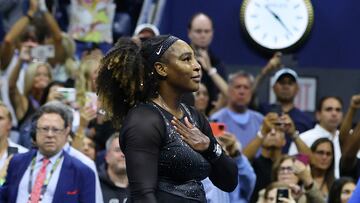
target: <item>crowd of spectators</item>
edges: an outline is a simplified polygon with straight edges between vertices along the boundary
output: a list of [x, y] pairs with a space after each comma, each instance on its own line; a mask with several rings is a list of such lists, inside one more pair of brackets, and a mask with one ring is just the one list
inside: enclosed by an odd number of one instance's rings
[[[97, 87], [96, 80], [101, 59], [119, 37], [129, 37], [140, 46], [143, 41], [160, 33], [156, 26], [147, 23], [134, 27], [142, 5], [142, 0], [131, 1], [101, 0], [94, 1], [78, 0], [55, 1], [35, 0], [0, 1], [1, 26], [4, 33], [0, 48], [1, 90], [0, 115], [0, 190], [0, 202], [52, 202], [126, 202], [128, 191], [125, 158], [119, 144], [119, 135], [106, 115], [96, 94]], [[277, 202], [278, 197], [285, 202], [318, 203], [346, 203], [350, 198], [360, 174], [360, 159], [358, 153], [360, 146], [360, 123], [353, 125], [356, 112], [360, 107], [360, 95], [354, 93], [348, 111], [344, 112], [342, 99], [330, 94], [320, 99], [313, 117], [297, 108], [293, 102], [299, 90], [299, 76], [293, 69], [281, 67], [281, 53], [275, 53], [256, 77], [242, 70], [229, 74], [220, 59], [216, 57], [210, 48], [214, 33], [212, 20], [205, 13], [196, 13], [187, 26], [188, 36], [196, 58], [202, 68], [202, 82], [198, 91], [186, 96], [183, 101], [193, 106], [213, 124], [213, 132], [226, 153], [236, 161], [238, 168], [238, 186], [231, 194], [220, 190], [207, 179], [202, 181], [208, 202], [254, 202], [264, 203]], [[272, 87], [277, 101], [271, 104], [257, 100], [257, 90], [264, 78], [273, 75], [275, 81]], [[42, 173], [45, 181], [45, 192], [36, 187]], [[286, 190], [286, 196], [279, 197], [281, 190]]]

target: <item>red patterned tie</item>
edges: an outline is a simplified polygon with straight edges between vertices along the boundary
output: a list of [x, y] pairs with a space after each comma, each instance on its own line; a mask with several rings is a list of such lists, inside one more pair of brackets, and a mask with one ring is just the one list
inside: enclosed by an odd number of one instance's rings
[[44, 158], [42, 162], [42, 165], [40, 170], [36, 178], [35, 184], [34, 185], [32, 189], [31, 196], [31, 203], [38, 203], [40, 198], [41, 189], [43, 185], [46, 178], [46, 168], [49, 163], [49, 159], [45, 158]]

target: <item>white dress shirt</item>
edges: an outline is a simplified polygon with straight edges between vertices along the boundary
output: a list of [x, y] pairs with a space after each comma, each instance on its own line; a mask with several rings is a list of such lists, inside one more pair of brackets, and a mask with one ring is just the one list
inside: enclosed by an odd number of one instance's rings
[[[53, 156], [49, 159], [50, 161], [46, 168], [46, 178], [47, 180], [50, 176], [50, 172], [52, 169], [57, 159], [60, 158], [60, 161], [53, 173], [47, 187], [41, 202], [47, 203], [51, 203], [53, 199], [55, 193], [61, 170], [64, 157], [59, 157], [61, 156], [63, 152], [62, 150]], [[28, 202], [31, 190], [29, 194], [28, 188], [29, 184], [30, 172], [32, 163], [30, 163], [21, 180], [19, 186], [17, 196], [16, 203], [24, 203]], [[42, 163], [44, 156], [38, 151], [35, 158], [35, 164], [32, 176], [32, 183], [31, 188], [33, 188], [34, 183], [35, 185], [36, 178], [42, 166]]]
[[[333, 143], [334, 147], [334, 151], [335, 167], [334, 165], [335, 173], [335, 178], [339, 178], [340, 176], [340, 165], [341, 151], [339, 139], [339, 131], [337, 130], [335, 134], [336, 135], [334, 135], [322, 127], [318, 124], [314, 127], [314, 128], [304, 132], [299, 135], [303, 142], [309, 147], [318, 139], [321, 138], [326, 138], [330, 139]], [[289, 155], [294, 155], [298, 153], [295, 143], [292, 143], [289, 149]]]

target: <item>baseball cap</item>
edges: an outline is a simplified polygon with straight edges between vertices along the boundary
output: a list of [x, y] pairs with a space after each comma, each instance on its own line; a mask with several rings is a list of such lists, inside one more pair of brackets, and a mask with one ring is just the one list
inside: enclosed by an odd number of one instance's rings
[[149, 30], [153, 32], [155, 36], [156, 36], [160, 34], [159, 30], [155, 25], [147, 23], [143, 23], [145, 24], [141, 24], [137, 26], [134, 32], [134, 36], [138, 35], [138, 34], [144, 30]]
[[297, 73], [293, 70], [289, 68], [283, 68], [281, 69], [275, 73], [274, 77], [274, 81], [277, 82], [282, 76], [287, 75], [291, 76], [295, 81], [296, 82], [298, 81], [298, 77]]

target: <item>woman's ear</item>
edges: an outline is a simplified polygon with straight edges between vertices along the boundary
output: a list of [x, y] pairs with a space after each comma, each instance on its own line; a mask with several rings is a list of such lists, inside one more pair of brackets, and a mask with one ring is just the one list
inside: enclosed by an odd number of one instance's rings
[[155, 62], [154, 66], [155, 70], [160, 76], [165, 77], [167, 76], [167, 66], [163, 63], [159, 62]]

